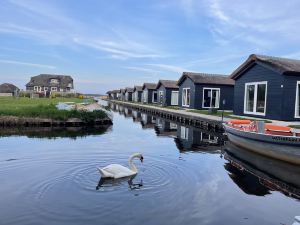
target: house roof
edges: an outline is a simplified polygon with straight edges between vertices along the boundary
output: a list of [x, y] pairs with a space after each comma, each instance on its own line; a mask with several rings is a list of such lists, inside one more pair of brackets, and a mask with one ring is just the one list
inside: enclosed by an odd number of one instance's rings
[[177, 81], [169, 80], [159, 80], [159, 82], [157, 84], [156, 89], [157, 89], [162, 85], [166, 88], [170, 88], [177, 89], [179, 88], [177, 84]]
[[125, 92], [132, 93], [133, 92], [133, 88], [127, 87], [125, 88]]
[[134, 90], [134, 92], [137, 91], [142, 91], [143, 87], [144, 86], [134, 86], [133, 92]]
[[150, 90], [155, 90], [156, 88], [156, 83], [144, 83], [142, 89], [144, 90], [146, 88]]
[[125, 93], [125, 89], [121, 89], [120, 88], [119, 93]]
[[0, 85], [0, 93], [13, 93], [16, 89], [17, 91], [20, 90], [19, 88], [12, 84], [8, 83], [4, 83]]
[[106, 94], [111, 94], [113, 92], [111, 91], [107, 91]]
[[236, 79], [241, 73], [243, 71], [250, 65], [254, 62], [258, 62], [268, 66], [279, 72], [281, 74], [295, 74], [300, 75], [300, 60], [299, 60], [284, 58], [269, 56], [261, 55], [251, 54], [246, 61], [237, 68], [230, 76], [232, 79]]
[[187, 72], [183, 72], [182, 76], [180, 78], [177, 83], [179, 86], [186, 78], [190, 78], [194, 83], [199, 84], [211, 84], [230, 85], [234, 85], [235, 83], [233, 79], [229, 78], [229, 76], [227, 75], [214, 74], [200, 73]]
[[114, 90], [112, 91], [110, 92], [112, 93], [119, 93], [119, 90]]
[[[31, 86], [49, 86], [50, 84], [50, 79], [58, 79], [59, 81], [59, 86], [62, 88], [70, 87], [68, 86], [71, 82], [73, 89], [73, 80], [71, 76], [67, 75], [63, 75], [47, 74], [42, 74], [35, 76], [31, 77], [30, 81], [26, 84], [26, 87]], [[53, 86], [57, 86], [57, 84], [53, 84]]]

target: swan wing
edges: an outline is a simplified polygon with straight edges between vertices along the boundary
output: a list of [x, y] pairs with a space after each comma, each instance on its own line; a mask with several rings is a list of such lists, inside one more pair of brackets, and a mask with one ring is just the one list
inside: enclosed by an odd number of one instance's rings
[[137, 173], [133, 171], [128, 168], [123, 166], [119, 164], [111, 164], [101, 169], [99, 169], [102, 176], [105, 177], [119, 178], [129, 176], [131, 176]]

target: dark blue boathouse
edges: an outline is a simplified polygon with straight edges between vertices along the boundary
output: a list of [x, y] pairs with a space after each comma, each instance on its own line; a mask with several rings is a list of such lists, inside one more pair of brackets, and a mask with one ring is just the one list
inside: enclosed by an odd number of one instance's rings
[[229, 76], [216, 74], [196, 73], [188, 72], [184, 72], [180, 78], [177, 83], [179, 87], [179, 106], [184, 108], [197, 109], [208, 109], [212, 108], [219, 109], [232, 110], [233, 108], [234, 80], [229, 78]]
[[268, 119], [287, 121], [300, 121], [300, 60], [291, 59], [259, 55], [251, 54], [247, 60], [234, 71], [230, 77], [235, 80], [234, 97], [234, 115], [250, 116]]
[[158, 95], [158, 104], [162, 105], [163, 106], [178, 106], [178, 102], [179, 88], [177, 84], [177, 81], [167, 80], [159, 80], [159, 81], [156, 87]]
[[153, 104], [151, 103], [156, 104], [158, 99], [156, 88], [156, 83], [144, 83], [143, 86], [142, 91], [143, 89], [142, 98], [142, 102], [144, 103]]

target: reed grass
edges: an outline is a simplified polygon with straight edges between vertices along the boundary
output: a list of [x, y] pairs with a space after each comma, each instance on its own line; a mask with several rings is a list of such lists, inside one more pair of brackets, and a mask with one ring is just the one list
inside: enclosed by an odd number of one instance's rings
[[77, 98], [56, 98], [52, 99], [44, 98], [38, 98], [34, 99], [26, 98], [0, 97], [0, 116], [11, 116], [22, 117], [45, 118], [59, 120], [66, 120], [70, 118], [78, 118], [85, 122], [91, 122], [96, 119], [102, 119], [107, 116], [105, 112], [101, 110], [90, 112], [85, 111], [69, 110], [71, 111], [63, 110], [58, 110], [55, 105], [59, 102], [72, 102], [79, 103], [85, 101]]

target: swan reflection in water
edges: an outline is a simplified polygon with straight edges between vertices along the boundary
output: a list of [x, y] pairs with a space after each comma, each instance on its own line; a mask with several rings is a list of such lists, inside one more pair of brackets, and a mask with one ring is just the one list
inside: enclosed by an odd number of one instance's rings
[[137, 175], [133, 175], [133, 176], [116, 179], [108, 178], [103, 178], [101, 177], [96, 187], [96, 190], [98, 190], [102, 187], [109, 186], [119, 186], [123, 183], [127, 181], [128, 184], [130, 189], [132, 190], [141, 189], [142, 186], [143, 188], [143, 181], [141, 178], [140, 182], [136, 183], [133, 182], [133, 181], [136, 176]]

